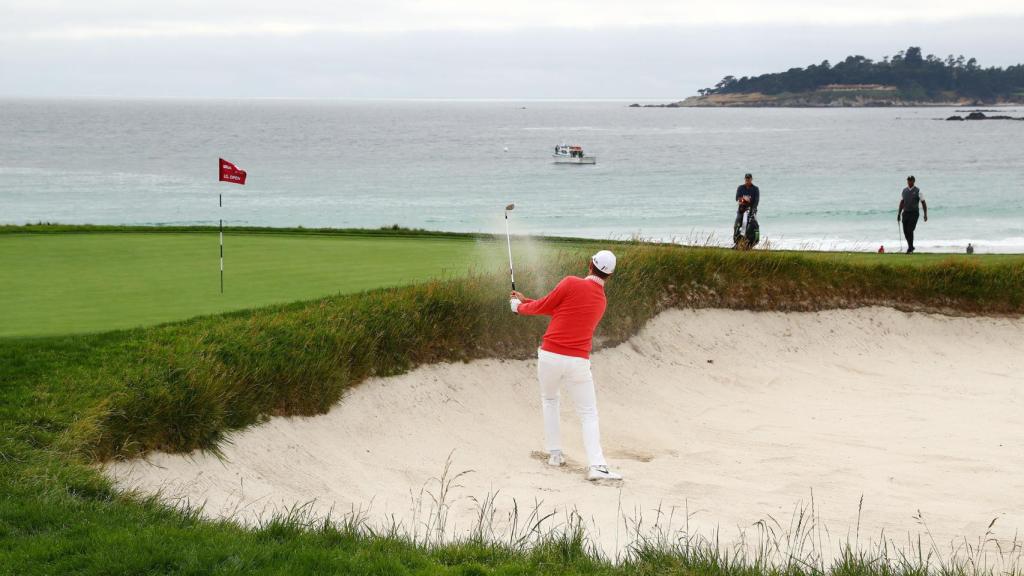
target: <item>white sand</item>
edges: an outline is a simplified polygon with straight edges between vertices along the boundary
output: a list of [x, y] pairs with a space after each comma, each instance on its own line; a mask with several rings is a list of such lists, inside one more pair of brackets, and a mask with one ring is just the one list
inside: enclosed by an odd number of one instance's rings
[[838, 542], [856, 528], [859, 498], [864, 497], [861, 533], [877, 540], [880, 530], [900, 544], [924, 528], [914, 517], [920, 511], [935, 539], [943, 546], [959, 536], [976, 541], [994, 517], [996, 536], [1010, 538], [1024, 523], [1024, 320], [933, 316], [876, 308], [803, 314], [724, 311], [670, 311], [659, 316], [627, 344], [597, 353], [593, 359], [606, 456], [627, 478], [622, 484], [596, 485], [583, 480], [579, 426], [566, 397], [563, 402], [563, 428], [570, 467], [552, 470], [539, 460], [541, 425], [534, 361], [489, 361], [424, 367], [404, 376], [369, 381], [358, 387], [327, 415], [309, 418], [278, 418], [233, 436], [223, 462], [210, 455], [151, 455], [147, 462], [116, 463], [106, 469], [122, 486], [205, 504], [208, 517], [234, 516], [250, 523], [275, 510], [313, 501], [315, 513], [369, 507], [370, 520], [383, 522], [386, 515], [420, 528], [430, 504], [429, 495], [414, 519], [412, 499], [425, 486], [434, 494], [447, 457], [452, 453], [454, 471], [470, 470], [450, 496], [449, 528], [459, 531], [472, 526], [479, 500], [496, 490], [499, 525], [512, 505], [562, 511], [575, 508], [583, 515], [592, 537], [610, 552], [629, 540], [624, 526], [641, 515], [649, 526], [659, 505], [666, 511], [676, 507], [674, 527], [681, 528], [684, 508], [691, 512], [690, 529], [708, 534], [719, 526], [725, 541], [768, 515], [787, 525], [795, 509], [813, 498], [822, 524]]

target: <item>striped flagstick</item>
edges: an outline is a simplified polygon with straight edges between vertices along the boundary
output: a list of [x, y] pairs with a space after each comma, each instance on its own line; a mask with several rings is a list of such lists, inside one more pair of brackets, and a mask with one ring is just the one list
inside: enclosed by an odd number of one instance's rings
[[[220, 254], [220, 293], [223, 294], [224, 290], [224, 252], [223, 217], [219, 221], [219, 232]], [[223, 208], [222, 198], [222, 194], [219, 194], [219, 207]]]
[[[219, 181], [244, 185], [246, 182], [247, 173], [232, 163], [220, 158], [218, 163], [219, 173]], [[219, 220], [220, 261], [220, 293], [223, 294], [224, 290], [224, 245], [223, 220], [222, 216]], [[222, 210], [223, 204], [223, 195], [219, 193], [219, 206]]]

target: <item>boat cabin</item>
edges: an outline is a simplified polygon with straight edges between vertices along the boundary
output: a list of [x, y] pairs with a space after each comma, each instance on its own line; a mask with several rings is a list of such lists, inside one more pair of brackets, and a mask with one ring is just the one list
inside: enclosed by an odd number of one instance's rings
[[577, 145], [568, 145], [563, 144], [555, 146], [555, 150], [554, 155], [572, 158], [584, 158], [584, 152], [581, 146]]

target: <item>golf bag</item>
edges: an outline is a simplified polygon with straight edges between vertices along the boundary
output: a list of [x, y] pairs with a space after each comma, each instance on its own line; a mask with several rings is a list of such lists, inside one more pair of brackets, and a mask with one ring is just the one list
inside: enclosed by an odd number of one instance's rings
[[760, 239], [759, 226], [755, 213], [745, 206], [740, 209], [734, 224], [734, 248], [739, 249], [750, 249], [754, 247], [758, 244]]

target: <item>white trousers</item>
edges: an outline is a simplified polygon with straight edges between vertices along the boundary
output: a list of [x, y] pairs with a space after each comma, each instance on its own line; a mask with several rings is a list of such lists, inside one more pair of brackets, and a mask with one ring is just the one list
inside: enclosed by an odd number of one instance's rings
[[544, 423], [545, 449], [549, 451], [562, 449], [560, 430], [560, 390], [564, 386], [571, 397], [581, 422], [584, 446], [590, 466], [607, 465], [601, 448], [595, 388], [589, 359], [562, 355], [542, 350], [538, 350], [538, 374]]

